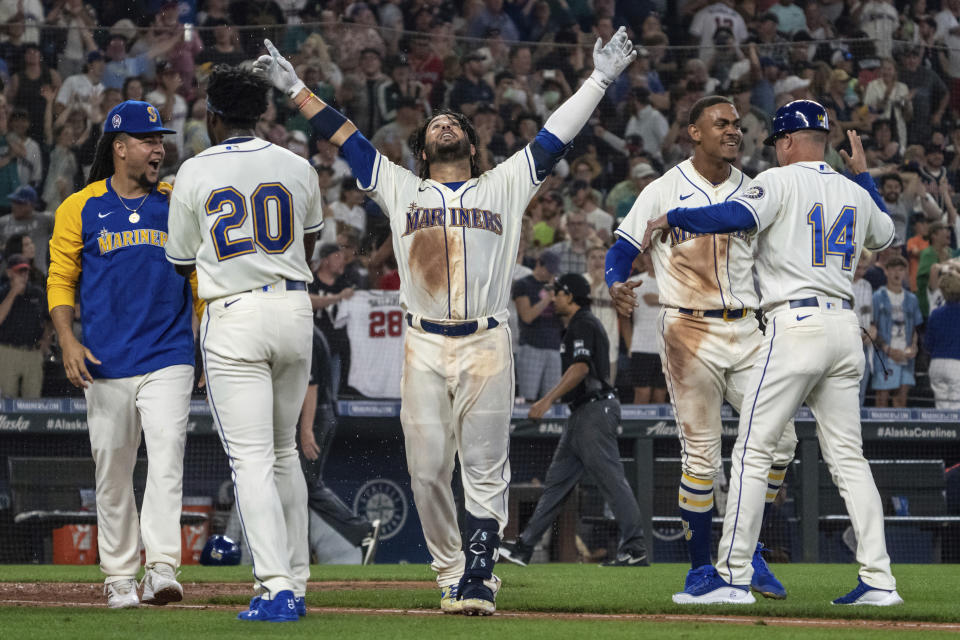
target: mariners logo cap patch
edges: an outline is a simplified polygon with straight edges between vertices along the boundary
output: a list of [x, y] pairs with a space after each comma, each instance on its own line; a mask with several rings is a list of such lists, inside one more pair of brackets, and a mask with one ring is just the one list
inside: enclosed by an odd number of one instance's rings
[[104, 123], [103, 133], [117, 133], [121, 132], [133, 134], [148, 134], [157, 133], [172, 134], [176, 131], [164, 128], [158, 110], [152, 105], [144, 101], [127, 100], [113, 107]]

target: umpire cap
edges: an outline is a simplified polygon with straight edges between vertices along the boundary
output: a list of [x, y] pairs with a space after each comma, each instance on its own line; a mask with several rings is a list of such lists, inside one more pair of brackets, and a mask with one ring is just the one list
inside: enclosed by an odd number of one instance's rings
[[153, 105], [142, 101], [128, 100], [116, 105], [109, 113], [104, 122], [103, 133], [120, 133], [141, 134], [158, 133], [171, 134], [177, 132], [164, 128], [158, 111]]
[[575, 303], [580, 306], [587, 306], [590, 302], [590, 295], [591, 289], [589, 284], [583, 276], [577, 273], [568, 273], [556, 279], [555, 284], [555, 290], [564, 292], [570, 295]]
[[784, 134], [802, 130], [814, 130], [829, 131], [829, 123], [827, 113], [822, 105], [812, 100], [796, 100], [788, 103], [778, 109], [773, 122], [773, 133], [763, 141], [765, 145], [771, 146]]

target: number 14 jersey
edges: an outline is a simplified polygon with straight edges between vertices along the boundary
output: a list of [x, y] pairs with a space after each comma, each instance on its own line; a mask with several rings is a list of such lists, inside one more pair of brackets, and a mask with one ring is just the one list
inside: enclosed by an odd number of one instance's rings
[[271, 284], [283, 279], [310, 283], [313, 277], [304, 254], [303, 235], [321, 230], [323, 224], [322, 205], [316, 172], [306, 160], [289, 151], [258, 138], [230, 138], [184, 162], [178, 172], [169, 208], [169, 237], [165, 248], [168, 260], [176, 264], [197, 264], [199, 297], [210, 300]]
[[759, 282], [762, 308], [767, 309], [779, 303], [820, 295], [853, 300], [852, 279], [862, 249], [879, 250], [888, 247], [894, 240], [894, 226], [890, 217], [880, 209], [866, 190], [851, 180], [833, 171], [826, 163], [810, 161], [767, 170], [758, 175], [734, 200], [746, 206], [754, 216], [759, 236], [755, 266]]

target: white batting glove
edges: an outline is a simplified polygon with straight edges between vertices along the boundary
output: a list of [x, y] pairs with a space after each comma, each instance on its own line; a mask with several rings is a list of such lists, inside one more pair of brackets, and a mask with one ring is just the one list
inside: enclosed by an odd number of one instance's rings
[[299, 79], [291, 63], [283, 57], [268, 38], [263, 41], [270, 55], [261, 55], [253, 64], [254, 70], [264, 76], [278, 89], [287, 94], [290, 98], [294, 98], [302, 89], [306, 88], [304, 83]]
[[594, 70], [591, 77], [605, 89], [616, 80], [619, 75], [636, 59], [637, 54], [632, 42], [628, 39], [625, 28], [621, 26], [605, 46], [601, 46], [601, 38], [597, 39], [593, 52]]

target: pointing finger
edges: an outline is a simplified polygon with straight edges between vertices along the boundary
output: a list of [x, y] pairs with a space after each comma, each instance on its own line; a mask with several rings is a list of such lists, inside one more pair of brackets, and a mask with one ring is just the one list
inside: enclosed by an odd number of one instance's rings
[[269, 39], [264, 39], [264, 43], [271, 57], [277, 60], [280, 56], [279, 52], [274, 45]]

